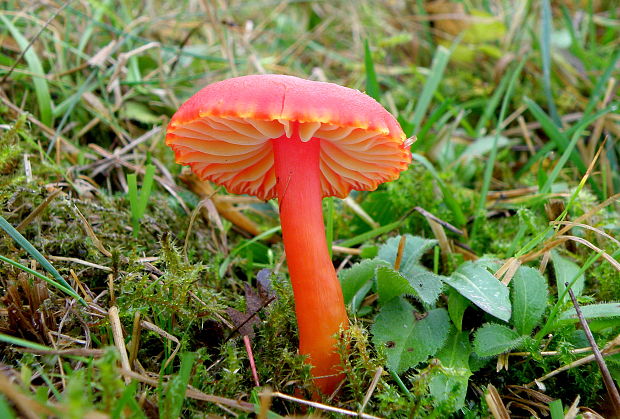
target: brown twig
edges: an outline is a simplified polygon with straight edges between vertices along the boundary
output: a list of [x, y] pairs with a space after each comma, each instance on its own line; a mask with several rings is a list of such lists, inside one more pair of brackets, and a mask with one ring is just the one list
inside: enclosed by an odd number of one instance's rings
[[613, 408], [616, 415], [620, 416], [620, 395], [601, 353], [589, 327], [587, 322], [583, 316], [579, 305], [571, 288], [569, 288], [569, 284], [567, 281], [565, 285], [567, 288], [582, 327], [593, 350], [593, 354], [600, 369], [605, 386], [613, 404]]

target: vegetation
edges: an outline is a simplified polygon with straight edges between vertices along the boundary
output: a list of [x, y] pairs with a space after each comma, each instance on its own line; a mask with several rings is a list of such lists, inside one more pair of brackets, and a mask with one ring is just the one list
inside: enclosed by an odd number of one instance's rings
[[[620, 383], [620, 104], [620, 11], [613, 0], [557, 2], [543, 1], [259, 1], [146, 2], [105, 0], [61, 3], [5, 1], [0, 17], [0, 348], [0, 417], [122, 418], [297, 415], [407, 417], [476, 417], [601, 415], [614, 418], [612, 399], [568, 291], [574, 294], [617, 387]], [[233, 195], [198, 181], [177, 165], [163, 140], [167, 121], [183, 101], [205, 84], [237, 75], [267, 72], [329, 81], [366, 91], [397, 117], [407, 135], [415, 135], [412, 166], [399, 179], [371, 192], [355, 192], [345, 200], [325, 200], [326, 225], [351, 320], [339, 346], [347, 379], [338, 393], [312, 406], [303, 403], [316, 395], [308, 366], [298, 354], [294, 308], [278, 226], [277, 204]]]

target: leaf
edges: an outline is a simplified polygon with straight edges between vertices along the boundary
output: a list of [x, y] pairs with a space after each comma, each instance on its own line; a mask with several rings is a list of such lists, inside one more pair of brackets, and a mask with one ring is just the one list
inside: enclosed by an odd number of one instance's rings
[[370, 283], [374, 277], [376, 268], [381, 265], [385, 265], [384, 261], [374, 260], [365, 260], [352, 266], [351, 267], [340, 272], [339, 278], [341, 285], [345, 304], [357, 303], [357, 301], [353, 301], [358, 292], [363, 288], [365, 284]]
[[[437, 240], [423, 238], [406, 234], [406, 241], [400, 266], [400, 271], [408, 271], [411, 266], [418, 264], [424, 253], [425, 253], [437, 244]], [[394, 265], [398, 251], [398, 247], [402, 236], [397, 236], [389, 239], [379, 248], [378, 258], [388, 262], [392, 267]]]
[[125, 119], [129, 119], [137, 121], [142, 123], [146, 125], [159, 124], [161, 123], [161, 117], [155, 114], [144, 104], [139, 102], [130, 101], [125, 103], [121, 109], [120, 116]]
[[511, 316], [511, 307], [509, 296], [508, 288], [504, 285], [488, 271], [482, 267], [472, 262], [466, 262], [457, 268], [450, 277], [443, 277], [444, 281], [454, 288], [462, 295], [486, 312], [504, 321], [508, 321]]
[[[442, 277], [431, 272], [420, 264], [419, 261], [423, 254], [438, 243], [436, 240], [426, 239], [416, 236], [406, 235], [406, 241], [402, 256], [399, 272], [408, 281], [410, 286], [416, 291], [412, 294], [419, 298], [423, 303], [430, 305], [434, 304], [443, 289], [443, 284]], [[389, 239], [379, 250], [378, 257], [393, 266], [397, 256], [399, 243], [402, 236], [398, 236]]]
[[374, 346], [385, 348], [388, 367], [398, 373], [414, 367], [432, 356], [441, 348], [445, 341], [450, 327], [448, 315], [446, 309], [436, 309], [429, 311], [423, 319], [415, 320], [413, 306], [401, 298], [393, 299], [382, 308], [372, 328]]
[[508, 351], [520, 346], [525, 338], [525, 336], [521, 336], [515, 331], [503, 325], [492, 323], [487, 323], [476, 331], [474, 341], [474, 350], [478, 356], [485, 357], [494, 356]]
[[469, 359], [472, 349], [469, 340], [469, 332], [459, 332], [451, 328], [447, 341], [436, 356], [441, 362], [443, 366], [451, 368], [464, 368], [469, 369]]
[[462, 321], [465, 311], [469, 305], [469, 300], [461, 295], [460, 293], [453, 288], [450, 287], [447, 293], [448, 295], [448, 311], [451, 319], [453, 323], [459, 331], [462, 331]]
[[[614, 303], [605, 303], [585, 305], [580, 307], [583, 316], [586, 320], [595, 319], [620, 317], [620, 303], [616, 302]], [[570, 323], [579, 321], [575, 308], [570, 309], [565, 311], [558, 317], [558, 321], [563, 322]]]
[[378, 268], [376, 272], [377, 280], [377, 291], [379, 298], [379, 304], [384, 305], [394, 298], [407, 294], [417, 296], [416, 290], [412, 288], [407, 279], [398, 272], [387, 266], [383, 266]]
[[512, 316], [511, 323], [521, 335], [529, 335], [538, 324], [547, 306], [547, 302], [548, 292], [546, 280], [538, 270], [530, 267], [520, 266], [510, 282], [512, 307]]
[[[447, 368], [436, 372], [431, 377], [429, 383], [429, 391], [433, 398], [433, 404], [437, 407], [440, 403], [454, 412], [464, 406], [468, 386], [469, 378], [472, 374], [470, 370], [466, 369], [457, 369]], [[446, 404], [449, 400], [449, 404]]]
[[[556, 284], [558, 292], [558, 299], [563, 294], [566, 288], [565, 283], [567, 282], [570, 284], [573, 280], [579, 274], [575, 282], [571, 288], [576, 297], [577, 296], [581, 295], [585, 284], [585, 277], [583, 273], [579, 273], [580, 269], [578, 265], [570, 260], [561, 256], [559, 253], [554, 250], [551, 253], [551, 259], [553, 263], [556, 279]], [[570, 297], [567, 292], [562, 299], [561, 303], [567, 302]]]

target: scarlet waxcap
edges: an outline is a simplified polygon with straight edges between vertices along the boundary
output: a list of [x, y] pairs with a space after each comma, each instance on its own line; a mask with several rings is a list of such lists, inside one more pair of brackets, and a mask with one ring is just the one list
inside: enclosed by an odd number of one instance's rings
[[323, 196], [346, 197], [351, 190], [375, 190], [380, 183], [396, 179], [411, 161], [411, 155], [402, 130], [395, 118], [372, 98], [356, 90], [334, 84], [307, 80], [285, 75], [252, 75], [229, 79], [206, 86], [184, 103], [171, 119], [167, 129], [166, 144], [173, 149], [178, 163], [191, 166], [193, 172], [203, 179], [224, 185], [229, 192], [239, 194], [250, 194], [266, 200], [276, 197], [276, 184], [272, 140], [298, 133], [302, 141], [320, 140], [320, 167]]

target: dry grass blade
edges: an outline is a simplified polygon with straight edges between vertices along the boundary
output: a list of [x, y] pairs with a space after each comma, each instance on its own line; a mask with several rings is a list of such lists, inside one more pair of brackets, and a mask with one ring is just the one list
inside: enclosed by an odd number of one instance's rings
[[601, 230], [595, 227], [586, 224], [569, 221], [552, 221], [551, 224], [556, 225], [564, 225], [572, 227], [578, 227], [590, 230], [612, 241], [620, 247], [620, 241]]
[[517, 258], [511, 257], [505, 262], [503, 266], [498, 269], [494, 275], [498, 280], [502, 280], [502, 283], [507, 286], [518, 269], [521, 265], [521, 261]]
[[50, 259], [50, 260], [68, 262], [74, 263], [93, 268], [108, 272], [113, 272], [112, 268], [83, 260], [77, 258], [69, 257], [55, 256], [51, 255], [47, 257]]
[[583, 238], [577, 237], [576, 236], [560, 235], [561, 236], [556, 236], [554, 240], [547, 241], [542, 249], [535, 251], [529, 253], [520, 257], [522, 263], [537, 259], [541, 255], [547, 252], [561, 244], [569, 240], [571, 240], [585, 245], [598, 253], [610, 263], [614, 268], [620, 272], [620, 263], [604, 251]]
[[372, 381], [366, 393], [362, 403], [360, 407], [359, 412], [361, 414], [372, 396], [373, 392], [374, 392], [383, 372], [383, 367], [379, 366], [376, 371]]
[[510, 419], [510, 415], [503, 403], [499, 394], [496, 388], [491, 384], [487, 387], [487, 391], [485, 394], [485, 399], [490, 410], [492, 414], [495, 419]]
[[[118, 309], [116, 306], [112, 306], [108, 311], [108, 313], [114, 341], [121, 358], [121, 365], [126, 369], [131, 370], [128, 357], [123, 335], [122, 328], [120, 321]], [[125, 381], [128, 385], [130, 381], [127, 377]]]
[[582, 313], [579, 305], [573, 291], [569, 286], [568, 282], [565, 284], [567, 288], [581, 325], [593, 350], [593, 354], [599, 367], [607, 391], [610, 398], [611, 398], [614, 409], [615, 415], [620, 416], [620, 395], [613, 379], [594, 338], [587, 322]]
[[[187, 388], [185, 396], [196, 400], [200, 400], [213, 403], [220, 404], [241, 410], [247, 412], [254, 412], [255, 408], [253, 404], [242, 401], [234, 400], [218, 396], [209, 395], [190, 387]], [[153, 387], [158, 387], [159, 383], [157, 379], [151, 378], [133, 371], [121, 368], [120, 373], [124, 376], [130, 379], [134, 379], [138, 381], [149, 385]]]
[[104, 255], [107, 257], [112, 257], [112, 253], [107, 250], [99, 239], [90, 225], [88, 221], [77, 207], [77, 206], [73, 205], [74, 211], [81, 221], [86, 233], [91, 239], [96, 248]]
[[367, 414], [355, 412], [350, 410], [335, 407], [320, 403], [299, 398], [282, 393], [279, 392], [263, 391], [260, 394], [260, 396], [266, 395], [271, 397], [275, 397], [294, 402], [298, 403], [328, 412], [349, 416], [355, 416], [363, 418], [372, 419], [380, 419], [379, 417]]
[[165, 362], [162, 367], [162, 370], [166, 368], [174, 358], [180, 349], [181, 345], [180, 341], [174, 336], [165, 331], [154, 324], [147, 321], [141, 321], [141, 326], [158, 334], [163, 337], [172, 341], [177, 345], [170, 356]]
[[49, 408], [40, 404], [37, 402], [32, 400], [18, 390], [17, 386], [11, 383], [7, 377], [2, 373], [0, 373], [0, 393], [4, 394], [8, 400], [15, 404], [15, 405], [24, 417], [30, 419], [37, 419], [42, 415], [54, 416], [56, 412]]
[[[532, 387], [562, 372], [585, 364], [594, 361], [595, 359], [594, 355], [591, 355], [584, 357], [570, 363], [554, 370], [547, 374], [531, 382], [526, 385], [528, 387]], [[610, 356], [615, 354], [620, 353], [620, 348], [602, 352], [603, 356]]]
[[46, 207], [63, 191], [60, 189], [55, 189], [51, 194], [46, 197], [44, 201], [40, 204], [25, 218], [24, 218], [16, 228], [20, 233], [24, 229], [45, 210]]

